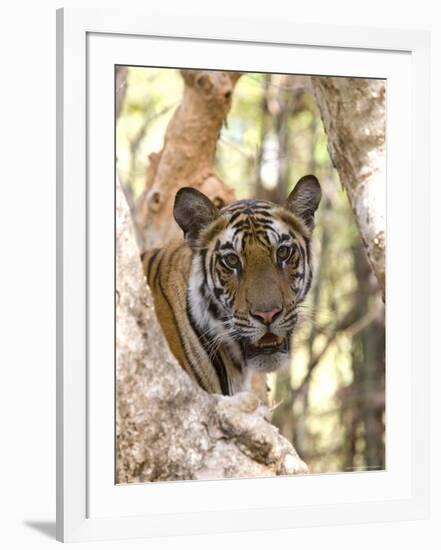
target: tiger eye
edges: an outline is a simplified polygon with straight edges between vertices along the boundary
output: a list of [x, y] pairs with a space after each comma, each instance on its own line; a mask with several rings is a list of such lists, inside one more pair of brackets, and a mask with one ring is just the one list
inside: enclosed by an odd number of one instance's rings
[[238, 267], [240, 263], [238, 256], [236, 254], [230, 253], [231, 254], [227, 254], [224, 258], [224, 260], [228, 267], [232, 268], [234, 269]]
[[277, 250], [277, 256], [279, 260], [286, 260], [290, 256], [291, 248], [285, 245], [281, 245]]

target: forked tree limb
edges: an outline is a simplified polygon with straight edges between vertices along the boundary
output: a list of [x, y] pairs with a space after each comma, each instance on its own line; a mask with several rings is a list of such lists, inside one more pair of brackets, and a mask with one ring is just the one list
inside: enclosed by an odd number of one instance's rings
[[291, 445], [265, 417], [266, 412], [254, 394], [242, 393], [232, 397], [207, 394], [193, 383], [171, 354], [155, 316], [151, 294], [144, 278], [128, 205], [119, 184], [117, 188], [117, 270], [116, 293], [117, 345], [117, 455], [116, 466], [118, 483], [154, 481], [252, 477], [304, 473], [308, 470]]
[[138, 240], [142, 252], [155, 247], [161, 247], [180, 235], [180, 231], [172, 216], [172, 210], [175, 194], [180, 187], [187, 186], [198, 188], [219, 205], [226, 204], [234, 200], [234, 192], [214, 174], [214, 162], [217, 143], [222, 126], [230, 109], [235, 85], [241, 74], [236, 72], [183, 70], [184, 90], [181, 103], [168, 124], [162, 151], [149, 155], [150, 163], [146, 179], [145, 188], [136, 205], [135, 218]]
[[311, 77], [312, 84], [320, 109], [324, 125], [328, 138], [328, 147], [331, 158], [349, 198], [369, 261], [384, 295], [385, 287], [386, 207], [385, 108], [386, 87], [384, 80], [374, 79], [323, 77]]

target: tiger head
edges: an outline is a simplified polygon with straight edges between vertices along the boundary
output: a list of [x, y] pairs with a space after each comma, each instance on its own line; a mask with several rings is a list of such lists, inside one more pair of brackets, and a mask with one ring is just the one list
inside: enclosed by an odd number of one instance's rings
[[174, 216], [193, 252], [188, 288], [188, 312], [200, 330], [210, 341], [211, 349], [227, 344], [233, 354], [245, 367], [264, 372], [270, 372], [288, 364], [291, 336], [298, 320], [299, 308], [309, 289], [312, 277], [310, 241], [314, 223], [314, 215], [321, 198], [321, 188], [315, 176], [309, 175], [300, 179], [282, 207], [264, 200], [239, 200], [218, 210], [206, 196], [192, 188], [181, 188], [175, 197]]

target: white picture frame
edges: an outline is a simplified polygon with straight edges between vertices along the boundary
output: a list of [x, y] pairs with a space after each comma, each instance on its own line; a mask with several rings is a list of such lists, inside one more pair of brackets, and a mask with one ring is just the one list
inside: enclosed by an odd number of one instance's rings
[[[57, 441], [57, 539], [65, 542], [185, 534], [192, 534], [423, 518], [427, 517], [429, 497], [428, 408], [428, 306], [428, 214], [429, 36], [423, 32], [303, 25], [280, 20], [271, 25], [262, 20], [167, 17], [124, 11], [65, 9], [57, 11]], [[99, 290], [92, 284], [90, 256], [97, 235], [108, 235], [113, 243], [113, 232], [105, 229], [113, 218], [113, 192], [100, 205], [100, 214], [93, 205], [97, 174], [113, 188], [113, 157], [110, 153], [109, 132], [113, 143], [113, 121], [106, 117], [109, 96], [100, 96], [99, 106], [93, 99], [113, 64], [146, 64], [163, 64], [174, 55], [176, 65], [177, 50], [169, 46], [179, 40], [181, 53], [188, 48], [187, 66], [196, 66], [192, 45], [203, 42], [214, 51], [208, 68], [217, 68], [214, 49], [228, 48], [223, 68], [258, 70], [262, 63], [271, 63], [272, 51], [303, 52], [293, 72], [312, 65], [313, 51], [321, 53], [315, 69], [304, 72], [315, 73], [340, 56], [348, 75], [382, 77], [381, 59], [407, 86], [387, 96], [393, 137], [387, 175], [404, 184], [388, 191], [388, 231], [397, 244], [388, 251], [387, 278], [391, 299], [388, 303], [388, 344], [396, 342], [397, 354], [390, 369], [394, 378], [387, 377], [387, 412], [394, 452], [389, 456], [387, 473], [369, 473], [369, 479], [358, 474], [288, 478], [126, 486], [116, 491], [106, 472], [111, 471], [114, 458], [109, 451], [110, 437], [99, 439], [98, 433], [111, 434], [105, 415], [95, 415], [96, 408], [108, 412], [113, 398], [111, 386], [106, 386], [106, 360], [96, 361], [89, 333], [91, 326], [97, 339], [107, 343], [105, 329], [93, 329], [95, 320], [90, 318], [91, 303], [98, 298]], [[147, 60], [142, 47], [133, 48], [133, 42], [155, 44], [154, 52]], [[102, 393], [96, 394], [89, 381], [103, 375]], [[247, 67], [234, 66], [231, 51], [240, 65], [240, 51], [248, 53]], [[261, 505], [256, 503], [256, 492], [273, 496]], [[280, 480], [296, 489], [284, 494]], [[205, 496], [216, 493], [217, 507]], [[249, 494], [252, 507], [239, 493]], [[404, 113], [400, 128], [394, 123]], [[111, 344], [105, 353], [113, 355]], [[252, 55], [257, 46], [261, 55]]]

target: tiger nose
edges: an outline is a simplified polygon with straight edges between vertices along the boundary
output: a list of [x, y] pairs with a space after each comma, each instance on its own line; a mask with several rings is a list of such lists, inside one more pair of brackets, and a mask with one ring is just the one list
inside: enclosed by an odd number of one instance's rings
[[277, 306], [269, 310], [252, 310], [250, 311], [251, 315], [258, 318], [266, 324], [269, 325], [274, 319], [282, 310], [282, 306]]

